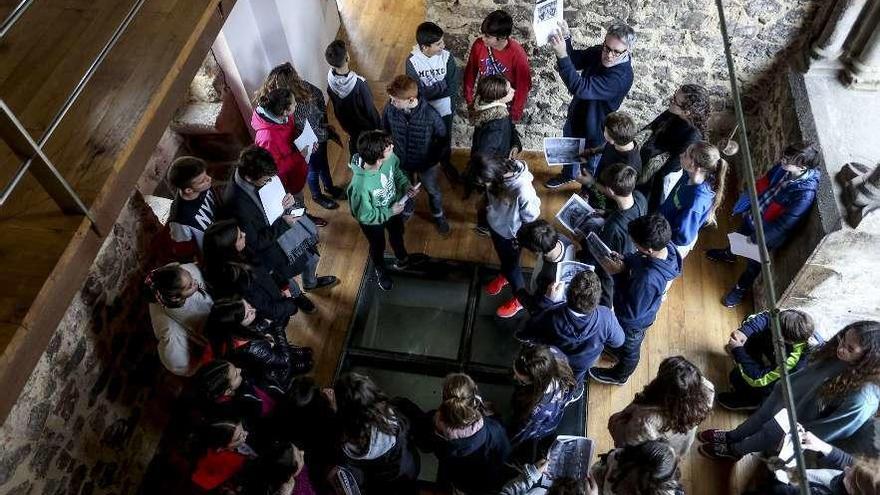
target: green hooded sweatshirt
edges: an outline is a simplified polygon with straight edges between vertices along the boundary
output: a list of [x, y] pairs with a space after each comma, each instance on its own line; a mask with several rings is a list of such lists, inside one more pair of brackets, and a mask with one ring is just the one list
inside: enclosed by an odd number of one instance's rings
[[363, 167], [364, 163], [358, 154], [354, 155], [349, 165], [353, 173], [353, 177], [347, 190], [348, 200], [352, 215], [360, 224], [369, 225], [377, 225], [386, 223], [393, 215], [391, 208], [394, 203], [404, 196], [406, 192], [411, 186], [410, 182], [400, 167], [398, 157], [392, 153], [381, 165], [378, 170], [367, 171]]

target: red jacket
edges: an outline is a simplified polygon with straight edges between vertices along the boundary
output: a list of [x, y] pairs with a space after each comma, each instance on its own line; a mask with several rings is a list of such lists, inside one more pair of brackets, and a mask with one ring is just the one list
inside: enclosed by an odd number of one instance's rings
[[477, 38], [472, 45], [468, 61], [464, 73], [464, 88], [465, 98], [469, 106], [473, 104], [476, 83], [479, 76], [502, 74], [516, 91], [510, 112], [512, 120], [517, 121], [521, 119], [527, 98], [532, 84], [528, 57], [522, 47], [516, 40], [509, 38], [507, 47], [503, 50], [492, 50], [493, 64], [489, 56], [489, 50], [481, 38]]
[[284, 124], [277, 124], [264, 118], [254, 111], [252, 115], [251, 126], [256, 131], [255, 138], [255, 144], [269, 151], [275, 160], [279, 176], [286, 191], [292, 194], [300, 192], [305, 185], [308, 166], [302, 154], [295, 148], [294, 141], [296, 134], [292, 115], [288, 117], [288, 121]]
[[229, 450], [216, 450], [212, 449], [207, 451], [203, 457], [198, 460], [196, 468], [191, 477], [191, 479], [197, 486], [206, 491], [212, 490], [226, 482], [244, 468], [247, 457], [239, 453]]

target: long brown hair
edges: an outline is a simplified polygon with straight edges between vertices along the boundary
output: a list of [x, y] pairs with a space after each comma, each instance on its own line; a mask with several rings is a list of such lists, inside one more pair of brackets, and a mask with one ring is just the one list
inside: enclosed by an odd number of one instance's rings
[[260, 100], [270, 92], [275, 89], [288, 89], [292, 91], [296, 102], [301, 103], [307, 103], [311, 101], [312, 97], [312, 93], [306, 83], [299, 75], [291, 63], [287, 62], [272, 69], [261, 86], [255, 93], [253, 99], [253, 104], [259, 104]]
[[849, 495], [874, 495], [880, 492], [880, 459], [857, 459], [851, 468], [850, 481], [852, 491]]
[[438, 410], [443, 421], [447, 425], [454, 428], [463, 428], [479, 421], [483, 416], [483, 409], [481, 400], [478, 396], [476, 383], [467, 374], [459, 373], [453, 373], [446, 376], [443, 384], [442, 397], [443, 401]]
[[710, 208], [707, 223], [714, 225], [717, 221], [716, 213], [723, 200], [729, 166], [727, 161], [722, 158], [720, 152], [717, 147], [705, 141], [700, 141], [689, 146], [685, 152], [693, 161], [695, 166], [707, 172], [707, 179], [715, 193], [713, 202]]
[[523, 347], [514, 363], [514, 369], [517, 373], [527, 377], [529, 383], [516, 387], [513, 398], [513, 406], [517, 422], [524, 423], [531, 415], [534, 409], [542, 398], [544, 393], [553, 381], [557, 382], [559, 388], [568, 391], [572, 390], [578, 385], [566, 358], [558, 351], [546, 345], [530, 345]]
[[357, 373], [349, 373], [344, 375], [336, 382], [334, 389], [337, 405], [338, 418], [342, 427], [343, 440], [355, 446], [357, 451], [364, 452], [369, 448], [372, 427], [390, 435], [396, 435], [399, 430], [399, 423], [401, 419], [390, 404], [388, 398], [380, 388], [368, 376]]
[[711, 402], [709, 393], [703, 383], [703, 376], [699, 369], [693, 364], [682, 356], [675, 356], [664, 359], [660, 364], [657, 376], [639, 393], [635, 396], [633, 403], [643, 405], [659, 406], [664, 417], [664, 425], [661, 430], [685, 433], [702, 422], [708, 415], [711, 410]]
[[837, 359], [837, 349], [840, 343], [847, 333], [852, 332], [856, 335], [864, 352], [860, 359], [838, 375], [827, 380], [821, 387], [820, 396], [824, 398], [833, 398], [856, 390], [866, 383], [871, 382], [880, 384], [880, 322], [867, 320], [852, 323], [843, 328], [836, 336], [828, 341], [817, 351], [813, 354], [812, 361], [817, 362]]

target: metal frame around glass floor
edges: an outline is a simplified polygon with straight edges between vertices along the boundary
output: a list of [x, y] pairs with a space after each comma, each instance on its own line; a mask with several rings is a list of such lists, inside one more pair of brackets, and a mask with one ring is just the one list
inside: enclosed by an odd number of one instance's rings
[[[392, 291], [382, 291], [377, 287], [374, 266], [368, 261], [358, 292], [356, 306], [336, 372], [336, 376], [349, 371], [374, 372], [377, 383], [383, 388], [390, 389], [383, 381], [396, 379], [427, 382], [431, 390], [406, 389], [410, 398], [423, 397], [421, 407], [426, 410], [439, 406], [442, 380], [448, 373], [463, 372], [471, 376], [480, 387], [483, 396], [493, 400], [502, 418], [506, 417], [512, 389], [511, 367], [520, 345], [513, 337], [513, 331], [526, 320], [525, 310], [517, 318], [503, 319], [494, 316], [495, 307], [511, 295], [506, 289], [500, 296], [488, 296], [481, 289], [483, 284], [499, 273], [497, 268], [473, 263], [447, 260], [431, 260], [416, 270], [390, 271], [395, 285]], [[560, 434], [585, 435], [587, 390], [577, 403], [568, 407], [559, 430]], [[419, 305], [419, 300], [432, 290], [447, 300], [432, 305]], [[411, 309], [400, 309], [400, 303], [415, 302]], [[460, 297], [457, 290], [466, 290], [466, 296]], [[377, 321], [384, 316], [389, 318], [383, 322]], [[376, 328], [377, 333], [364, 333]], [[452, 327], [460, 320], [459, 328]], [[386, 390], [393, 396], [395, 390]]]

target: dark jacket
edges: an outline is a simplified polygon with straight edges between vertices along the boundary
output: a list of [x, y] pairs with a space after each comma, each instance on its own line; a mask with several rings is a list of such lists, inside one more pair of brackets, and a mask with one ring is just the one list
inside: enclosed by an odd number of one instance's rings
[[602, 46], [597, 45], [584, 50], [574, 50], [570, 40], [566, 40], [569, 57], [557, 59], [557, 69], [563, 82], [572, 96], [563, 130], [565, 136], [586, 138], [586, 147], [595, 147], [604, 143], [603, 129], [606, 116], [620, 107], [633, 83], [633, 75], [631, 59], [611, 67], [604, 67], [601, 62]]
[[211, 266], [205, 273], [206, 278], [216, 298], [240, 297], [248, 301], [256, 310], [257, 318], [270, 320], [281, 326], [286, 326], [289, 318], [295, 314], [298, 309], [292, 298], [284, 297], [276, 281], [262, 265], [238, 263], [234, 264], [227, 263]]
[[342, 127], [355, 142], [360, 134], [365, 131], [379, 129], [381, 125], [381, 120], [368, 85], [364, 79], [352, 71], [344, 76], [337, 75], [332, 68], [328, 74], [328, 96], [333, 106], [334, 114]]
[[436, 412], [429, 415], [433, 422], [434, 428], [427, 442], [427, 449], [435, 454], [439, 461], [438, 480], [442, 483], [449, 482], [457, 489], [466, 493], [496, 493], [506, 480], [507, 471], [504, 466], [510, 453], [511, 449], [504, 427], [492, 417], [485, 417], [470, 427], [455, 429], [443, 424]]
[[651, 135], [641, 147], [641, 160], [643, 166], [647, 166], [651, 158], [663, 153], [670, 153], [664, 166], [670, 172], [681, 170], [680, 156], [690, 145], [703, 139], [702, 133], [695, 127], [680, 117], [666, 110], [644, 128], [651, 131]]
[[652, 325], [660, 308], [667, 283], [681, 275], [682, 260], [674, 244], [670, 242], [666, 245], [668, 252], [666, 259], [657, 259], [637, 252], [624, 257], [625, 270], [614, 276], [614, 311], [621, 326], [625, 329], [643, 329]]
[[554, 346], [565, 354], [577, 381], [581, 383], [587, 371], [595, 362], [605, 347], [619, 348], [624, 343], [624, 332], [613, 312], [605, 306], [599, 306], [589, 315], [579, 315], [570, 310], [564, 301], [556, 303], [545, 297], [538, 302], [538, 311], [516, 335], [518, 339], [528, 342]]
[[[227, 360], [246, 371], [249, 376], [260, 377], [281, 384], [287, 384], [293, 368], [291, 346], [287, 340], [283, 326], [274, 324], [268, 320], [257, 320], [248, 327], [223, 324], [209, 317], [207, 329], [215, 358]], [[271, 336], [271, 342], [267, 336]]]
[[[762, 212], [762, 219], [767, 248], [773, 249], [783, 244], [795, 227], [808, 215], [816, 196], [816, 191], [818, 187], [819, 173], [809, 172], [802, 178], [790, 181], [787, 185], [782, 186]], [[788, 178], [789, 173], [782, 169], [781, 165], [777, 164], [756, 182], [756, 186], [759, 197], [763, 193]], [[744, 191], [734, 205], [733, 214], [744, 214], [744, 227], [753, 233], [754, 229], [753, 223], [750, 213], [750, 198]]]
[[233, 180], [230, 180], [225, 191], [223, 206], [221, 210], [221, 218], [234, 218], [246, 236], [246, 246], [266, 267], [275, 280], [282, 284], [303, 270], [293, 266], [277, 242], [277, 238], [290, 229], [289, 225], [280, 217], [270, 225], [263, 209], [256, 194], [251, 194], [246, 190], [236, 170]]
[[425, 170], [438, 163], [439, 155], [434, 153], [437, 149], [436, 140], [446, 136], [447, 131], [442, 119], [434, 108], [429, 105], [424, 98], [419, 97], [419, 105], [407, 112], [396, 108], [389, 102], [384, 109], [382, 119], [383, 128], [392, 135], [395, 154], [399, 157], [402, 169], [408, 172], [417, 172]]
[[[562, 420], [566, 406], [576, 400], [583, 392], [583, 384], [568, 390], [560, 387], [555, 380], [548, 389], [544, 391], [542, 396], [531, 411], [515, 411], [516, 417], [525, 417], [524, 421], [518, 420], [511, 431], [512, 435], [511, 442], [515, 446], [531, 439], [541, 439], [555, 433]], [[524, 386], [517, 386], [514, 392], [515, 397], [521, 393], [530, 393], [529, 385]]]
[[481, 154], [489, 156], [497, 156], [507, 158], [512, 148], [523, 149], [519, 134], [509, 115], [506, 105], [499, 105], [479, 110], [481, 103], [478, 99], [476, 114], [474, 118], [474, 128], [472, 142], [471, 154]]
[[[765, 311], [747, 317], [738, 330], [747, 336], [746, 345], [731, 349], [740, 376], [748, 386], [756, 388], [771, 387], [781, 376], [780, 368], [776, 365], [774, 349], [770, 328], [771, 320], [770, 313]], [[786, 367], [790, 373], [801, 369], [808, 360], [808, 346], [806, 342], [792, 344], [786, 343]]]

